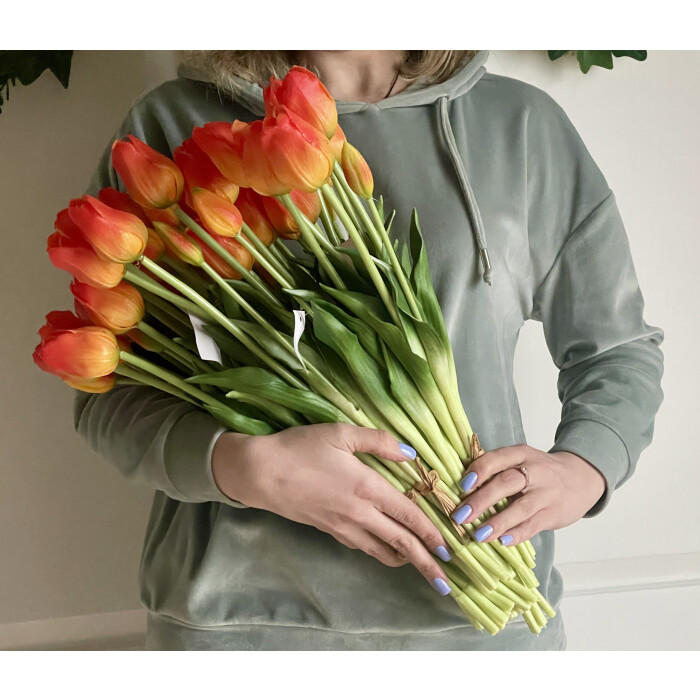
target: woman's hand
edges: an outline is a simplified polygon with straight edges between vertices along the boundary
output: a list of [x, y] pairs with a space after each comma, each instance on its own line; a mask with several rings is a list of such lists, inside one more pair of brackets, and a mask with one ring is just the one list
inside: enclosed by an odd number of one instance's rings
[[[511, 502], [504, 510], [488, 519], [475, 533], [475, 538], [482, 543], [499, 538], [503, 545], [517, 545], [541, 531], [558, 529], [571, 524], [581, 518], [602, 496], [606, 487], [604, 477], [593, 465], [575, 454], [567, 452], [546, 453], [526, 445], [515, 445], [489, 451], [474, 460], [461, 483], [462, 489], [469, 494], [452, 515], [457, 523], [468, 523], [507, 496]], [[528, 483], [526, 487], [526, 477], [520, 467], [525, 467]]]
[[399, 444], [388, 432], [342, 424], [321, 424], [290, 428], [269, 436], [247, 436], [225, 432], [216, 442], [212, 457], [212, 470], [216, 484], [225, 495], [248, 506], [273, 512], [294, 521], [310, 525], [330, 534], [347, 547], [361, 550], [392, 568], [411, 562], [439, 593], [446, 595], [450, 589], [443, 572], [430, 554], [429, 549], [446, 562], [450, 558], [444, 539], [429, 518], [412, 502], [354, 456], [355, 452], [369, 453], [394, 461], [405, 461], [416, 456], [409, 446]]

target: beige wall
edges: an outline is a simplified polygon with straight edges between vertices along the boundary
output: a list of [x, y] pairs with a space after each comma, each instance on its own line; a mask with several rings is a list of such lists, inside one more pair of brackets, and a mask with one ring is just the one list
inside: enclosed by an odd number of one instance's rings
[[[72, 432], [71, 393], [57, 380], [36, 370], [30, 356], [46, 311], [71, 306], [67, 276], [52, 269], [43, 249], [56, 211], [84, 189], [97, 159], [135, 96], [173, 75], [177, 59], [169, 52], [77, 52], [68, 92], [47, 74], [32, 86], [15, 88], [0, 117], [0, 199], [3, 215], [2, 285], [5, 323], [0, 337], [2, 394], [0, 403], [0, 649], [138, 633], [142, 622], [138, 601], [136, 574], [151, 494], [148, 489], [129, 486], [115, 470], [90, 452]], [[647, 305], [646, 320], [666, 330], [665, 402], [658, 417], [654, 444], [642, 455], [636, 476], [617, 494], [606, 513], [559, 533], [557, 561], [562, 564], [573, 596], [564, 603], [573, 648], [595, 648], [598, 624], [611, 624], [608, 610], [625, 610], [632, 621], [648, 590], [654, 601], [696, 597], [700, 580], [700, 518], [696, 504], [700, 481], [696, 442], [700, 382], [697, 360], [700, 244], [695, 204], [698, 188], [700, 52], [651, 52], [646, 64], [621, 59], [613, 72], [596, 69], [584, 77], [572, 61], [551, 64], [541, 52], [498, 51], [491, 54], [487, 69], [536, 84], [551, 93], [569, 114], [614, 189], [627, 227], [638, 274]], [[541, 450], [550, 448], [559, 415], [555, 372], [538, 324], [527, 323], [516, 356], [516, 378], [528, 442]], [[700, 648], [698, 609], [660, 604], [666, 615], [650, 625], [616, 628], [614, 648]]]

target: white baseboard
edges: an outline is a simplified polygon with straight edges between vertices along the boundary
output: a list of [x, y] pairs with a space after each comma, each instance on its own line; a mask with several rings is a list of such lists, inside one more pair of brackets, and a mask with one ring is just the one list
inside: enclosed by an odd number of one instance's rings
[[[700, 552], [589, 562], [577, 562], [558, 565], [565, 582], [565, 600], [563, 606], [571, 648], [588, 648], [593, 642], [583, 641], [589, 637], [586, 625], [599, 624], [586, 617], [591, 610], [603, 610], [607, 604], [620, 611], [620, 594], [636, 592], [634, 609], [630, 608], [630, 615], [645, 618], [637, 611], [645, 609], [645, 605], [636, 601], [645, 591], [650, 593], [668, 588], [683, 588], [689, 591], [678, 592], [677, 599], [698, 600], [696, 587], [700, 585]], [[143, 649], [146, 615], [143, 609], [5, 624], [0, 624], [0, 650], [132, 650]], [[677, 615], [684, 625], [687, 621], [688, 628], [700, 629], [698, 605], [684, 606]], [[607, 596], [600, 605], [583, 606], [572, 599], [596, 595]], [[626, 648], [624, 636], [616, 641], [619, 648]], [[629, 644], [640, 642], [636, 631]], [[676, 630], [673, 639], [680, 639]], [[572, 646], [572, 632], [576, 637]], [[661, 639], [656, 632], [653, 639]]]

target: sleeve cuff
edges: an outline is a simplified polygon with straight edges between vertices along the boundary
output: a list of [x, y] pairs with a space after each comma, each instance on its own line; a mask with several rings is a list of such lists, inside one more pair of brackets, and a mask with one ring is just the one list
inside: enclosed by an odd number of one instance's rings
[[172, 429], [168, 438], [166, 461], [168, 476], [174, 487], [184, 495], [202, 502], [207, 501], [220, 502], [236, 508], [248, 508], [243, 504], [229, 498], [220, 491], [213, 477], [211, 460], [214, 446], [218, 438], [226, 431], [214, 417], [199, 411], [192, 411], [181, 417]]
[[562, 451], [574, 453], [592, 464], [604, 477], [606, 484], [606, 491], [596, 504], [583, 517], [591, 517], [600, 513], [607, 505], [615, 489], [625, 480], [629, 473], [630, 459], [625, 443], [614, 430], [597, 421], [585, 419], [579, 419], [559, 425], [555, 438], [555, 445], [548, 451], [552, 453]]

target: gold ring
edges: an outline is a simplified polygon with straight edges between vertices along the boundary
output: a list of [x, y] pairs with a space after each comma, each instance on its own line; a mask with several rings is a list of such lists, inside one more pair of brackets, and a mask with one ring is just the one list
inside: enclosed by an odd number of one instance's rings
[[526, 482], [525, 487], [521, 490], [523, 491], [528, 488], [530, 483], [528, 471], [526, 467], [521, 465], [519, 469], [524, 476], [525, 476]]

